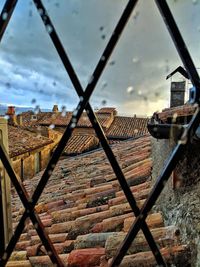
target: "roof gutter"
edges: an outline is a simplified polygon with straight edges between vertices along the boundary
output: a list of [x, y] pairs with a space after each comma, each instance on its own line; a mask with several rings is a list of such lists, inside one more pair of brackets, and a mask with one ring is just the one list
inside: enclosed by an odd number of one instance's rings
[[[185, 128], [189, 125], [185, 124], [186, 125], [171, 124], [158, 124], [150, 122], [147, 125], [148, 130], [149, 132], [154, 138], [159, 139], [168, 139], [179, 140], [181, 137]], [[196, 131], [194, 135], [193, 140], [199, 141], [200, 139], [200, 126], [199, 126]]]
[[181, 139], [180, 138], [183, 132], [184, 128], [184, 126], [175, 124], [159, 124], [149, 122], [147, 125], [148, 130], [149, 132], [154, 138], [159, 139], [169, 139], [173, 138], [175, 140]]

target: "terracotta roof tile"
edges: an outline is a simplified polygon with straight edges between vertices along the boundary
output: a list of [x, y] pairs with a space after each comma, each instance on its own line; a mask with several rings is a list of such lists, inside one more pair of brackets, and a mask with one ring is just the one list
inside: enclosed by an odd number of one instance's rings
[[[190, 265], [189, 261], [190, 255], [189, 250], [187, 246], [178, 245], [176, 246], [167, 246], [163, 248], [160, 248], [161, 253], [165, 259], [168, 266], [172, 266], [177, 263], [177, 265], [182, 266], [186, 266]], [[120, 267], [134, 266], [135, 267], [153, 267], [157, 266], [154, 256], [153, 256], [152, 252], [148, 251], [142, 251], [144, 252], [139, 252], [135, 254], [125, 256], [121, 264], [120, 263]], [[109, 267], [112, 259], [108, 260], [108, 264], [103, 266], [104, 267]]]
[[97, 139], [94, 135], [73, 135], [69, 140], [65, 148], [64, 153], [64, 154], [69, 155], [81, 154], [82, 153], [88, 151], [97, 147], [99, 143], [98, 137]]
[[169, 119], [180, 117], [186, 117], [194, 114], [196, 107], [188, 104], [186, 105], [176, 107], [163, 109], [162, 112], [158, 113], [158, 117], [161, 121], [166, 122], [168, 118]]
[[30, 126], [39, 125], [39, 123], [37, 122], [44, 120], [45, 117], [46, 119], [52, 117], [53, 113], [51, 112], [40, 112], [37, 114], [36, 114], [32, 111], [26, 111], [28, 112], [24, 112], [18, 115], [18, 116], [22, 116], [22, 121], [24, 126]]
[[31, 132], [20, 127], [8, 126], [8, 131], [9, 149], [9, 153], [11, 158], [25, 153], [33, 150], [47, 145], [53, 142], [53, 141], [47, 138], [40, 135], [35, 134]]
[[[46, 226], [45, 228], [54, 245], [65, 265], [69, 267], [77, 266], [78, 267], [108, 267], [108, 262], [124, 237], [134, 219], [131, 209], [107, 160], [103, 150], [99, 150], [88, 154], [59, 161], [44, 191], [36, 208], [42, 221]], [[135, 195], [139, 208], [144, 203], [151, 188], [151, 184], [150, 179], [152, 164], [150, 157], [151, 147], [149, 137], [142, 137], [135, 140], [131, 140], [113, 145], [112, 148], [125, 174], [127, 180], [131, 186], [131, 190]], [[175, 257], [185, 253], [186, 247], [180, 245], [176, 232], [176, 228], [172, 226], [165, 227], [161, 213], [153, 211], [148, 217], [147, 222], [161, 249], [168, 262], [173, 259], [170, 253], [170, 250]], [[21, 253], [21, 258], [17, 257], [23, 261], [30, 262], [34, 266], [52, 266], [47, 255], [40, 255], [46, 253], [35, 231], [30, 223], [27, 223], [25, 231], [17, 246], [23, 251], [17, 251], [14, 253]], [[123, 266], [136, 266], [155, 266], [155, 262], [143, 236], [139, 233], [140, 236], [137, 237], [130, 249], [130, 255], [123, 260], [128, 264]], [[13, 190], [12, 202], [13, 212], [13, 219], [16, 228], [16, 223], [19, 219], [22, 212], [21, 204], [15, 192]], [[37, 184], [41, 174], [39, 174], [31, 180], [23, 181], [28, 193], [32, 193]], [[149, 262], [145, 261], [142, 255], [148, 256]], [[150, 261], [153, 265], [147, 265]], [[24, 247], [27, 243], [28, 247]]]
[[[113, 122], [113, 117], [109, 114], [105, 114], [107, 113], [100, 114], [96, 113], [97, 118], [101, 126], [105, 128], [109, 128], [112, 122]], [[80, 127], [92, 127], [92, 125], [87, 115], [86, 114], [85, 112], [81, 117], [79, 121], [78, 122], [77, 126]]]
[[109, 114], [113, 113], [115, 116], [117, 113], [116, 108], [112, 107], [105, 107], [100, 109], [96, 112], [98, 113], [105, 114]]
[[[146, 127], [148, 119], [144, 118], [128, 117], [116, 116], [117, 112], [115, 108], [111, 107], [104, 107], [97, 111], [96, 114], [98, 120], [100, 124], [104, 129], [108, 138], [110, 144], [118, 143], [123, 139], [132, 138], [136, 138], [140, 136], [148, 134], [147, 127]], [[38, 120], [34, 121], [31, 120], [31, 114], [27, 112], [26, 116], [30, 118], [27, 121], [27, 127], [30, 121], [30, 127], [39, 125], [46, 126], [52, 125], [58, 128], [57, 129], [61, 128], [63, 133], [65, 127], [69, 124], [70, 120], [72, 117], [72, 112], [66, 112], [63, 117], [63, 113], [59, 112], [56, 113], [52, 112], [42, 112], [37, 114]], [[78, 122], [76, 127], [83, 128], [93, 128], [91, 123], [88, 117], [86, 112], [84, 112]]]
[[106, 135], [110, 138], [121, 138], [123, 139], [132, 137], [136, 137], [147, 134], [148, 133], [147, 126], [148, 119], [147, 118], [143, 118], [129, 117], [116, 116], [108, 131], [107, 130]]
[[100, 260], [103, 255], [105, 255], [105, 249], [103, 248], [92, 248], [90, 249], [75, 250], [71, 253], [70, 254], [68, 260], [68, 266], [71, 267], [75, 266], [88, 267], [92, 267], [99, 266], [100, 264]]
[[[37, 114], [35, 114], [31, 111], [27, 112], [21, 113], [23, 120], [24, 127], [25, 126], [43, 125], [47, 126], [52, 125], [50, 124], [57, 126], [63, 126], [63, 127], [68, 125], [72, 116], [72, 112], [64, 112], [66, 113], [60, 112], [55, 113], [53, 112], [41, 112]], [[113, 116], [116, 115], [116, 109], [114, 108], [103, 108], [96, 112], [96, 115], [102, 127], [108, 128], [112, 122], [113, 120]], [[86, 112], [84, 112], [78, 122], [77, 126], [80, 127], [92, 127], [92, 126]], [[36, 119], [32, 119], [34, 115]]]

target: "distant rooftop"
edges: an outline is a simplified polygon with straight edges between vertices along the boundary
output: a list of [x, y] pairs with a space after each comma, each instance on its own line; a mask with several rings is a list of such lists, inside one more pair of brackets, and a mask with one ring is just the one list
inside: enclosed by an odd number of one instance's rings
[[24, 129], [20, 127], [8, 126], [8, 130], [9, 150], [9, 154], [11, 158], [25, 153], [47, 145], [52, 143], [53, 141], [50, 139], [46, 137], [31, 132]]

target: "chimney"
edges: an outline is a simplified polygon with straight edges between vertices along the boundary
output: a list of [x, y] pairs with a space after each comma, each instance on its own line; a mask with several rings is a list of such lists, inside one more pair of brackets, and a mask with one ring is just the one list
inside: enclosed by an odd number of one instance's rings
[[58, 113], [59, 112], [58, 105], [54, 105], [53, 108], [53, 110], [52, 111], [56, 113]]
[[8, 111], [7, 109], [6, 115], [13, 116], [15, 115], [15, 106], [8, 106]]
[[6, 115], [10, 116], [9, 117], [8, 122], [9, 125], [17, 125], [17, 120], [15, 112], [15, 106], [8, 106], [8, 111], [7, 109]]
[[171, 92], [170, 107], [174, 107], [184, 105], [185, 92], [186, 82], [184, 81], [180, 81], [178, 82], [171, 82]]

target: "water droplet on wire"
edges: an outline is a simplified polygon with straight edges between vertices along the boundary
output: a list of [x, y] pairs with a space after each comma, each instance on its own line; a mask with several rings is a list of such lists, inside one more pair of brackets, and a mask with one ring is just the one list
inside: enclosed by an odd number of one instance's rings
[[93, 74], [92, 76], [90, 76], [88, 80], [88, 84], [91, 84], [93, 82], [94, 78]]
[[73, 122], [70, 127], [72, 129], [76, 127], [76, 124], [77, 123]]
[[73, 112], [73, 116], [77, 116], [78, 112], [78, 110], [76, 108]]
[[53, 29], [53, 27], [49, 24], [47, 24], [46, 27], [47, 32], [50, 34], [52, 33]]
[[2, 19], [5, 20], [7, 20], [8, 16], [8, 13], [6, 12], [5, 11], [2, 15]]
[[43, 9], [39, 8], [41, 9], [38, 9], [39, 14], [42, 15], [43, 15]]

